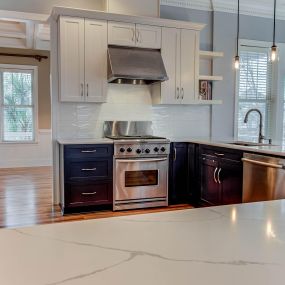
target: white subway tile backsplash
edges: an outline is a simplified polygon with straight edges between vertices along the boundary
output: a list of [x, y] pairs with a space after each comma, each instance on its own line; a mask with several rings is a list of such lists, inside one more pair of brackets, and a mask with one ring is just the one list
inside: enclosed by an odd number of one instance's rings
[[210, 106], [204, 106], [186, 105], [153, 106], [148, 86], [116, 85], [110, 84], [108, 90], [107, 103], [103, 104], [83, 103], [60, 103], [58, 110], [58, 137], [66, 139], [77, 138], [95, 138], [102, 137], [103, 131], [103, 122], [109, 120], [151, 120], [153, 124], [154, 133], [159, 136], [180, 138], [191, 137], [210, 137]]

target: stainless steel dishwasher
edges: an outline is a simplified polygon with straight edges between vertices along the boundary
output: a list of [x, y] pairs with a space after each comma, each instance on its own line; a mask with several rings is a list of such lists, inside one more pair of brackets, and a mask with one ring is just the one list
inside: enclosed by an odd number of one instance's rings
[[272, 157], [254, 154], [245, 153], [243, 159], [243, 202], [252, 202], [272, 200], [285, 199], [285, 159], [283, 159]]

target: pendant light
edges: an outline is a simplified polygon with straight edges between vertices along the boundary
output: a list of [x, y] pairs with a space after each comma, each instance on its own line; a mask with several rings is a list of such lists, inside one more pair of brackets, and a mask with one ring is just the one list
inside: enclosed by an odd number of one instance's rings
[[276, 61], [277, 57], [277, 48], [275, 40], [276, 36], [276, 0], [274, 0], [274, 12], [273, 29], [273, 44], [271, 48], [271, 60], [272, 62]]
[[234, 64], [235, 69], [239, 69], [240, 65], [239, 50], [239, 33], [240, 17], [240, 0], [238, 0], [238, 5], [237, 22], [237, 31], [236, 48], [236, 54]]

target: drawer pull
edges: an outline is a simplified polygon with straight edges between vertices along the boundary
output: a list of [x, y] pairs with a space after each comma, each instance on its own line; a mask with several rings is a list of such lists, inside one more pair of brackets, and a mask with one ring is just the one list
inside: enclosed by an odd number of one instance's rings
[[81, 193], [81, 195], [86, 196], [90, 196], [95, 195], [98, 193], [96, 192], [92, 192], [88, 193]]
[[215, 153], [216, 156], [223, 157], [224, 155], [225, 154], [219, 153]]
[[82, 150], [81, 153], [94, 153], [97, 151], [95, 150]]
[[94, 168], [90, 168], [92, 169], [81, 169], [81, 171], [96, 171], [98, 169]]

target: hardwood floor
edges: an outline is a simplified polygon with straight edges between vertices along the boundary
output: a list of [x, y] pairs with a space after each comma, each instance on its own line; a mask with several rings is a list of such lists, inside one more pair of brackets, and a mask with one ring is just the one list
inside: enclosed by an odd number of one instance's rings
[[52, 171], [51, 167], [38, 167], [36, 168], [0, 169], [0, 228], [9, 227], [18, 227], [41, 224], [90, 219], [102, 218], [127, 215], [148, 213], [193, 208], [189, 205], [179, 205], [166, 208], [159, 208], [138, 210], [114, 212], [110, 211], [104, 211], [81, 214], [75, 214], [62, 216], [59, 206], [54, 206], [52, 203]]

